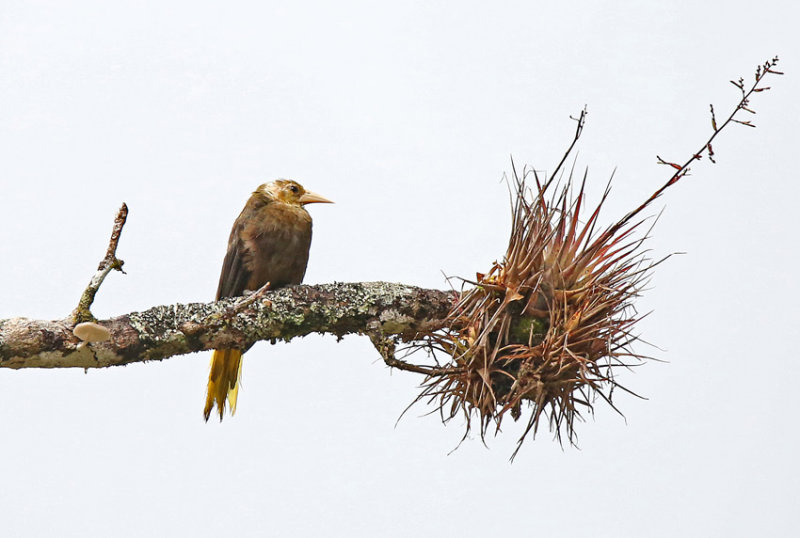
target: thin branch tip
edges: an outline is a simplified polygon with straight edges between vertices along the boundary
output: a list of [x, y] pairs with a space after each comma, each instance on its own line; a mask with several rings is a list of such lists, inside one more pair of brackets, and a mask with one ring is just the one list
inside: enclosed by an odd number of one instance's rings
[[116, 253], [120, 238], [128, 216], [128, 205], [123, 202], [115, 218], [108, 246], [104, 258], [99, 262], [97, 270], [82, 294], [77, 307], [70, 316], [73, 323], [90, 322], [95, 321], [95, 317], [91, 312], [91, 306], [100, 287], [110, 271], [115, 270], [125, 273], [123, 269], [124, 261], [116, 257]]

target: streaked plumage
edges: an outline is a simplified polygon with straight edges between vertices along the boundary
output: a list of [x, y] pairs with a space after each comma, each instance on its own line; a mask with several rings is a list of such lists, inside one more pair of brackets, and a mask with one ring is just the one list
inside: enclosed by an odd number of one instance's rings
[[[217, 290], [217, 299], [242, 295], [249, 291], [256, 291], [269, 281], [271, 289], [301, 283], [306, 270], [312, 234], [312, 219], [304, 207], [308, 203], [332, 203], [326, 199], [305, 189], [295, 181], [280, 179], [260, 186], [251, 196], [232, 228]], [[215, 403], [222, 421], [226, 399], [230, 407], [231, 415], [235, 413], [237, 400], [243, 350], [235, 349], [214, 350], [212, 360], [204, 416], [207, 421]]]

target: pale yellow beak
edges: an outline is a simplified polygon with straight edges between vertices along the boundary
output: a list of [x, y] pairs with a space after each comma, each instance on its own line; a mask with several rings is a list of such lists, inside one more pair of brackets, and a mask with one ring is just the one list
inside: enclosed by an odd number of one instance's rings
[[299, 203], [303, 205], [311, 203], [335, 203], [332, 201], [327, 199], [320, 195], [310, 191], [306, 191], [299, 199]]

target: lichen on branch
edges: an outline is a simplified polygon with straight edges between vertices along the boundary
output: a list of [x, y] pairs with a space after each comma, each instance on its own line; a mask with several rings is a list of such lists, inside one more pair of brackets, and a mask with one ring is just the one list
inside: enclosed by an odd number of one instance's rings
[[219, 302], [166, 305], [95, 322], [111, 332], [108, 340], [81, 346], [82, 340], [72, 332], [76, 323], [71, 319], [47, 321], [18, 318], [0, 320], [0, 367], [12, 368], [105, 367], [166, 358], [193, 352], [226, 347], [244, 348], [260, 340], [288, 340], [313, 333], [330, 334], [340, 337], [349, 334], [379, 333], [400, 340], [411, 340], [421, 331], [425, 332], [440, 326], [455, 299], [453, 292], [424, 289], [408, 285], [382, 282], [293, 286], [263, 293], [261, 298], [238, 308], [247, 298], [224, 299]]

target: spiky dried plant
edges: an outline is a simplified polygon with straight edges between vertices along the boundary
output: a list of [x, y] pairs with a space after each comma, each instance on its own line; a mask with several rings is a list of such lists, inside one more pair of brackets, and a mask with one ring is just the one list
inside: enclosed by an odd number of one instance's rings
[[449, 362], [442, 367], [430, 368], [417, 400], [433, 403], [445, 422], [462, 415], [466, 421], [466, 439], [476, 418], [482, 440], [493, 424], [497, 433], [507, 412], [517, 421], [527, 409], [527, 423], [512, 459], [530, 433], [535, 436], [543, 415], [559, 440], [575, 441], [575, 422], [600, 399], [611, 405], [615, 387], [631, 393], [615, 380], [614, 370], [640, 364], [646, 357], [631, 349], [638, 338], [633, 331], [640, 317], [633, 305], [656, 263], [648, 259], [642, 246], [649, 233], [640, 234], [644, 220], [640, 213], [689, 171], [689, 166], [705, 153], [712, 157], [711, 141], [730, 122], [752, 125], [733, 118], [740, 111], [752, 112], [748, 100], [752, 93], [765, 90], [758, 84], [767, 73], [781, 74], [773, 69], [777, 58], [758, 67], [752, 89], [745, 90], [741, 79], [733, 84], [742, 90], [742, 98], [727, 120], [719, 127], [712, 113], [713, 134], [683, 166], [658, 158], [659, 163], [675, 168], [673, 175], [641, 205], [604, 229], [598, 222], [600, 211], [609, 193], [609, 186], [586, 219], [585, 174], [577, 188], [572, 173], [559, 183], [562, 167], [582, 132], [586, 111], [578, 116], [575, 137], [558, 166], [545, 181], [527, 167], [520, 176], [512, 164], [512, 230], [505, 256], [485, 274], [478, 273], [475, 281], [463, 280], [474, 286], [463, 292], [440, 330], [427, 334], [424, 343], [412, 344], [411, 351], [421, 347], [449, 354]]
[[[453, 357], [448, 369], [427, 379], [420, 397], [435, 402], [445, 421], [463, 414], [469, 431], [472, 417], [477, 416], [482, 439], [493, 423], [498, 431], [507, 412], [516, 420], [522, 415], [523, 406], [530, 409], [521, 442], [531, 432], [536, 433], [542, 416], [547, 415], [551, 428], [561, 440], [562, 431], [573, 442], [575, 420], [584, 411], [590, 411], [597, 396], [610, 403], [613, 387], [622, 387], [615, 381], [613, 369], [638, 363], [643, 358], [629, 347], [636, 339], [630, 330], [639, 318], [632, 304], [653, 265], [647, 261], [640, 248], [644, 238], [630, 239], [643, 221], [608, 228], [597, 234], [598, 217], [609, 190], [583, 223], [585, 177], [575, 193], [571, 174], [561, 186], [552, 179], [542, 183], [535, 171], [525, 169], [520, 177], [514, 169], [511, 181], [514, 198], [511, 236], [505, 256], [485, 274], [478, 274], [474, 286], [464, 293], [451, 312], [442, 331], [430, 335], [431, 345]], [[535, 190], [528, 187], [531, 176], [535, 181]]]

